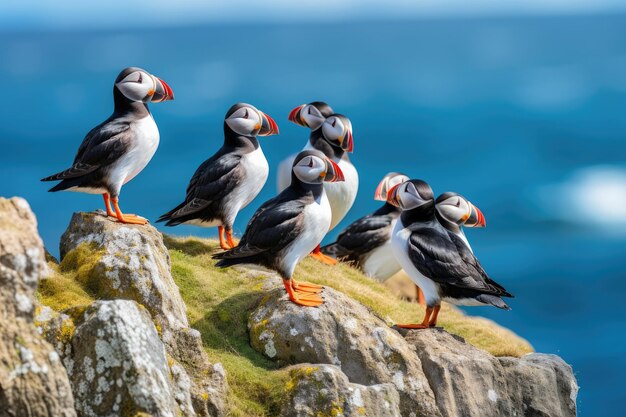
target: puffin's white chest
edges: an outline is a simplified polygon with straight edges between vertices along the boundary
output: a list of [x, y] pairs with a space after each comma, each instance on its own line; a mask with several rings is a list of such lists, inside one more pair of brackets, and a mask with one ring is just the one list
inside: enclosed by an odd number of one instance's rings
[[411, 233], [409, 229], [405, 228], [400, 218], [396, 224], [392, 233], [392, 245], [394, 254], [398, 262], [414, 283], [419, 286], [423, 293], [428, 305], [431, 306], [439, 302], [440, 298], [437, 284], [429, 278], [425, 276], [413, 265], [408, 253], [409, 244], [408, 240]]
[[[371, 251], [367, 256], [361, 267], [366, 275], [375, 279], [381, 282], [383, 282], [402, 269], [394, 254], [391, 238], [380, 246]], [[392, 224], [392, 231], [396, 221], [395, 219]]]
[[232, 225], [239, 210], [247, 206], [259, 193], [265, 184], [269, 174], [269, 166], [263, 152], [260, 147], [253, 151], [241, 157], [239, 168], [243, 174], [240, 183], [230, 192], [225, 205], [227, 222]]
[[130, 127], [133, 138], [129, 149], [117, 162], [113, 168], [111, 174], [111, 183], [121, 186], [131, 180], [145, 168], [154, 155], [158, 147], [160, 138], [159, 132], [156, 124], [152, 116], [150, 115], [132, 123]]
[[358, 172], [350, 161], [343, 159], [339, 159], [334, 161], [336, 162], [344, 174], [345, 181], [332, 183], [324, 183], [324, 188], [327, 193], [332, 212], [332, 219], [330, 229], [331, 230], [344, 218], [352, 206], [356, 198], [359, 183]]
[[322, 193], [320, 200], [306, 206], [302, 214], [302, 231], [298, 236], [285, 251], [283, 258], [283, 265], [285, 270], [288, 271], [290, 277], [298, 262], [312, 252], [315, 248], [322, 240], [326, 234], [331, 222], [331, 208], [326, 193]]

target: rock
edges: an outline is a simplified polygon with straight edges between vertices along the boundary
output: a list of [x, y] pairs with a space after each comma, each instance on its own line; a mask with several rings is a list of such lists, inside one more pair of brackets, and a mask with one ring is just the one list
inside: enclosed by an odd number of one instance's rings
[[[292, 373], [292, 384], [298, 386], [303, 378], [302, 386], [291, 397], [291, 403], [283, 412], [288, 415], [314, 415], [318, 412], [327, 415], [339, 414], [339, 408], [332, 410], [331, 402], [346, 411], [345, 393], [350, 384], [358, 384], [372, 396], [371, 387], [386, 386], [399, 393], [399, 414], [403, 416], [461, 416], [466, 417], [519, 416], [567, 417], [576, 415], [576, 397], [578, 389], [571, 367], [554, 355], [531, 354], [520, 358], [497, 358], [464, 342], [462, 338], [452, 335], [441, 329], [404, 331], [405, 338], [365, 307], [335, 290], [327, 287], [322, 294], [326, 302], [318, 308], [303, 308], [291, 303], [281, 289], [271, 291], [250, 316], [248, 324], [252, 346], [266, 356], [285, 364], [314, 363]], [[325, 406], [313, 393], [316, 386], [325, 388], [330, 392]], [[374, 395], [371, 400], [380, 406], [380, 401]], [[331, 364], [337, 367], [323, 367], [317, 364]], [[307, 374], [307, 369], [314, 369], [313, 376]]]
[[406, 341], [416, 347], [416, 352], [421, 360], [424, 373], [435, 391], [438, 406], [444, 416], [488, 416], [517, 415], [563, 417], [576, 415], [576, 399], [578, 387], [570, 366], [557, 356], [540, 354], [530, 354], [518, 359], [509, 357], [497, 358], [464, 342], [442, 330], [408, 331]]
[[[101, 299], [124, 299], [136, 301], [149, 312], [169, 356], [170, 370], [175, 381], [176, 397], [190, 396], [195, 412], [199, 416], [221, 416], [227, 412], [226, 400], [228, 388], [224, 370], [220, 364], [211, 364], [203, 347], [200, 333], [189, 327], [184, 302], [172, 277], [169, 254], [163, 242], [163, 235], [150, 225], [139, 226], [122, 224], [99, 213], [74, 213], [68, 228], [61, 238], [61, 267], [65, 269], [77, 269], [81, 284]], [[57, 323], [47, 325], [51, 340], [63, 340], [63, 327], [69, 327], [57, 318]]]
[[190, 398], [182, 396], [178, 404], [174, 396], [175, 389], [168, 365], [166, 351], [149, 314], [134, 302], [125, 300], [95, 302], [85, 310], [71, 340], [71, 362], [66, 362], [74, 390], [77, 409], [80, 415], [90, 417], [122, 414], [133, 415], [143, 412], [156, 417], [173, 417], [179, 415], [194, 415]]
[[323, 292], [325, 303], [318, 308], [302, 308], [289, 301], [283, 289], [272, 290], [251, 315], [248, 324], [252, 346], [268, 357], [289, 364], [306, 363], [337, 365], [351, 382], [367, 386], [388, 383], [393, 384], [399, 393], [402, 415], [417, 415], [440, 416], [434, 394], [424, 374], [420, 360], [407, 342], [383, 321], [364, 306], [339, 292], [327, 287]]
[[289, 402], [284, 405], [281, 415], [285, 417], [338, 416], [350, 417], [354, 416], [379, 417], [392, 417], [400, 415], [399, 395], [391, 383], [368, 386], [350, 383], [347, 377], [338, 367], [331, 365], [299, 365], [289, 368], [290, 381], [287, 386], [289, 393]]
[[18, 417], [26, 416], [65, 417], [75, 417], [74, 402], [67, 374], [57, 354], [51, 345], [41, 338], [33, 323], [35, 307], [34, 293], [41, 275], [47, 271], [44, 256], [44, 248], [37, 232], [36, 220], [27, 202], [20, 198], [5, 199], [0, 197], [0, 410], [0, 414]]
[[186, 308], [170, 272], [170, 259], [161, 234], [151, 225], [134, 225], [122, 224], [104, 214], [96, 213], [74, 213], [68, 228], [62, 236], [60, 245], [61, 263], [63, 268], [73, 267], [80, 268], [80, 276], [84, 285], [102, 299], [128, 299], [136, 301], [149, 311], [157, 324], [157, 328], [166, 344], [172, 343], [174, 333], [189, 326], [186, 314]]

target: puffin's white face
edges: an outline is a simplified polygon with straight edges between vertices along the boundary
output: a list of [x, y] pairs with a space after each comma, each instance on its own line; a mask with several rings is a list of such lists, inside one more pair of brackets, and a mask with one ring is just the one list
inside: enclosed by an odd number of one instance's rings
[[323, 182], [336, 182], [345, 181], [343, 173], [338, 165], [333, 161], [319, 153], [319, 156], [310, 154], [303, 157], [293, 166], [293, 171], [295, 175], [301, 182], [309, 184], [320, 184]]
[[309, 155], [298, 162], [293, 168], [294, 173], [299, 180], [305, 183], [312, 184], [321, 183], [324, 179], [327, 170], [327, 166], [325, 161], [319, 157], [313, 155]]
[[138, 70], [131, 73], [115, 85], [121, 91], [124, 96], [133, 101], [141, 101], [145, 102], [150, 101], [157, 88], [157, 80], [152, 75], [140, 70]]
[[425, 199], [421, 196], [413, 183], [409, 181], [395, 186], [389, 190], [387, 201], [392, 204], [405, 210], [411, 210], [433, 201], [430, 199]]
[[257, 132], [261, 129], [262, 122], [263, 122], [261, 114], [257, 109], [251, 106], [243, 106], [234, 112], [225, 120], [228, 126], [235, 132], [240, 135], [247, 136], [255, 136]]
[[481, 211], [464, 197], [456, 194], [436, 203], [436, 209], [440, 216], [447, 220], [460, 226], [471, 227], [485, 227], [486, 223], [485, 219]]
[[335, 116], [331, 116], [325, 120], [323, 127], [323, 132], [325, 137], [330, 140], [335, 141], [339, 141], [339, 139], [343, 137], [347, 129], [343, 121], [339, 118]]
[[442, 217], [453, 223], [462, 224], [471, 216], [471, 204], [464, 198], [458, 195], [451, 197], [436, 204], [436, 209]]
[[324, 120], [322, 127], [322, 131], [326, 140], [348, 152], [353, 152], [353, 143], [352, 128], [350, 120], [343, 116], [337, 115], [333, 115]]
[[319, 128], [324, 122], [326, 118], [322, 114], [315, 106], [308, 104], [301, 109], [300, 116], [306, 124], [311, 130], [315, 130]]
[[403, 174], [392, 172], [386, 175], [381, 181], [377, 187], [374, 197], [375, 200], [383, 201], [387, 201], [387, 195], [388, 191], [397, 185], [409, 180], [409, 177]]

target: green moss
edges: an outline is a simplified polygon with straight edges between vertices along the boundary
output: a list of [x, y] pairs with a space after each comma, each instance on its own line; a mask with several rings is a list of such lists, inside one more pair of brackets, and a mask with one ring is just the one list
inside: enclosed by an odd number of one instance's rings
[[[297, 377], [281, 369], [250, 346], [247, 325], [248, 316], [258, 305], [268, 301], [267, 295], [263, 290], [264, 276], [251, 274], [239, 268], [217, 269], [211, 255], [220, 249], [216, 241], [193, 238], [175, 238], [165, 236], [165, 242], [171, 255], [172, 273], [187, 307], [188, 315], [193, 327], [201, 332], [204, 345], [212, 362], [221, 362], [226, 370], [230, 391], [230, 416], [262, 416], [277, 415], [298, 381]], [[57, 311], [66, 310], [71, 319], [62, 332], [64, 336], [71, 336], [73, 326], [81, 323], [87, 305], [98, 298], [114, 298], [118, 296], [102, 285], [102, 276], [107, 272], [97, 265], [104, 253], [93, 245], [83, 244], [66, 255], [60, 266], [50, 262], [53, 273], [52, 277], [42, 281], [38, 290], [39, 301]], [[353, 268], [345, 265], [330, 267], [311, 259], [306, 259], [297, 268], [295, 278], [332, 287], [363, 303], [388, 322], [415, 321], [422, 318], [423, 308], [414, 303], [399, 300], [390, 289], [366, 277]], [[469, 343], [497, 355], [520, 356], [533, 350], [529, 344], [509, 331], [485, 319], [466, 316], [459, 309], [445, 305], [440, 314], [440, 322], [446, 330], [464, 337]], [[339, 403], [319, 408], [328, 411], [325, 415], [340, 415], [343, 411]], [[259, 323], [250, 331], [259, 335], [267, 323]], [[124, 416], [137, 416], [137, 410], [125, 410]]]
[[[293, 375], [277, 369], [277, 365], [251, 348], [247, 328], [247, 321], [250, 311], [269, 300], [262, 289], [265, 277], [251, 274], [237, 268], [217, 269], [211, 255], [220, 249], [216, 241], [193, 238], [166, 237], [165, 242], [170, 251], [173, 276], [187, 305], [189, 319], [193, 326], [201, 332], [206, 349], [213, 361], [222, 363], [226, 370], [231, 392], [231, 415], [238, 416], [276, 415], [304, 374]], [[345, 265], [330, 267], [311, 259], [306, 259], [298, 266], [295, 276], [299, 279], [329, 286], [343, 292], [367, 306], [390, 323], [404, 321], [414, 321], [423, 316], [423, 308], [415, 303], [399, 300], [390, 289], [365, 276], [353, 268]], [[440, 321], [444, 328], [465, 338], [469, 343], [497, 355], [519, 356], [532, 350], [529, 344], [509, 331], [481, 318], [468, 317], [455, 307], [445, 306], [440, 315]], [[339, 415], [343, 412], [340, 404], [332, 404], [319, 409], [328, 410], [328, 416]], [[267, 324], [262, 322], [254, 325], [250, 331], [254, 336], [260, 334]]]
[[87, 304], [91, 303], [94, 299], [81, 285], [81, 284], [76, 278], [75, 271], [70, 270], [62, 271], [58, 264], [50, 262], [49, 265], [53, 274], [49, 277], [40, 281], [37, 291], [37, 297], [40, 303], [50, 307], [56, 311], [61, 311], [74, 306]]

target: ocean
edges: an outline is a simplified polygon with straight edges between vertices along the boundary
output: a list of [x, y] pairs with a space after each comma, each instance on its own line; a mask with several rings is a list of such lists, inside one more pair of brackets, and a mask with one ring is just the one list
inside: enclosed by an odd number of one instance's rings
[[[259, 139], [271, 166], [270, 178], [260, 196], [236, 219], [235, 234], [241, 235], [250, 216], [261, 203], [275, 194], [275, 177], [278, 161], [305, 146], [309, 131], [286, 121], [293, 106], [322, 99], [353, 120], [355, 151], [351, 157], [360, 174], [360, 189], [356, 202], [343, 225], [374, 210], [380, 204], [372, 199], [377, 183], [387, 171], [400, 171], [429, 182], [436, 192], [459, 191], [484, 212], [488, 227], [483, 230], [467, 230], [468, 238], [487, 272], [514, 294], [511, 313], [491, 308], [466, 308], [467, 313], [485, 316], [527, 338], [538, 352], [556, 353], [572, 364], [581, 388], [578, 401], [580, 416], [619, 416], [626, 397], [622, 382], [626, 369], [626, 309], [623, 302], [626, 280], [626, 15], [564, 17], [459, 19], [311, 24], [238, 24], [108, 31], [0, 31], [0, 73], [2, 109], [0, 116], [0, 196], [25, 196], [38, 216], [40, 232], [49, 251], [58, 255], [58, 241], [74, 211], [103, 208], [100, 196], [71, 193], [46, 193], [51, 184], [38, 180], [69, 166], [84, 135], [112, 112], [112, 84], [119, 71], [126, 66], [140, 66], [165, 80], [175, 92], [176, 101], [150, 105], [161, 133], [161, 145], [148, 167], [122, 190], [121, 209], [155, 220], [182, 200], [187, 183], [197, 166], [221, 146], [223, 117], [229, 107], [240, 100], [251, 103], [277, 120], [281, 135]], [[177, 235], [216, 236], [215, 230], [194, 227], [158, 228]], [[342, 225], [326, 238], [331, 241]]]

